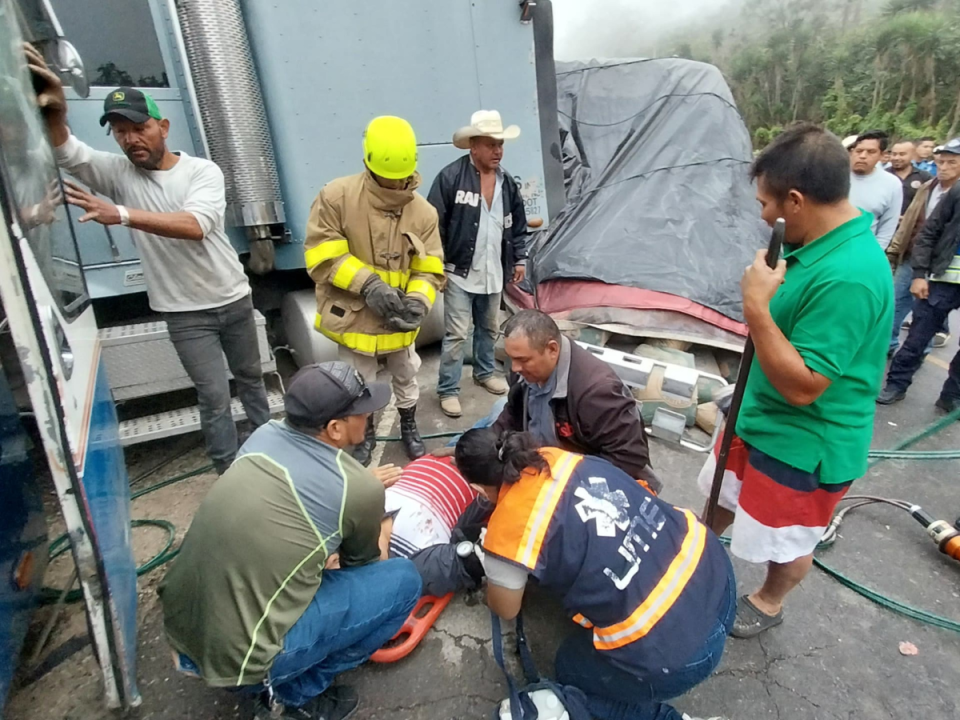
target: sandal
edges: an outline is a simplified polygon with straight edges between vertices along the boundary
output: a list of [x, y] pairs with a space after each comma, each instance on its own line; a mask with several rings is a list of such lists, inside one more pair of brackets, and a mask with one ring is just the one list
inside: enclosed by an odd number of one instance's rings
[[752, 638], [773, 627], [783, 623], [783, 613], [782, 609], [776, 616], [771, 616], [761, 611], [752, 603], [747, 595], [743, 595], [738, 599], [735, 622], [729, 635], [740, 639]]

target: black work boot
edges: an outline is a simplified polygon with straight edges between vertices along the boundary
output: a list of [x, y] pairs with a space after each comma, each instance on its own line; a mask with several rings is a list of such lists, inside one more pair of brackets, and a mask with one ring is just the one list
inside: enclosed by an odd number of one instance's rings
[[418, 430], [415, 417], [416, 411], [416, 406], [408, 408], [398, 408], [400, 419], [400, 425], [401, 439], [407, 454], [411, 460], [415, 460], [425, 455], [426, 450]]
[[359, 699], [356, 690], [349, 686], [335, 686], [329, 688], [322, 694], [301, 707], [296, 708], [279, 705], [270, 706], [269, 702], [263, 697], [258, 698], [255, 709], [255, 720], [274, 720], [278, 718], [293, 720], [345, 720], [353, 715], [359, 703]]
[[368, 419], [365, 434], [363, 442], [355, 446], [352, 452], [352, 456], [362, 465], [366, 467], [370, 464], [372, 453], [376, 446], [376, 437], [373, 414]]

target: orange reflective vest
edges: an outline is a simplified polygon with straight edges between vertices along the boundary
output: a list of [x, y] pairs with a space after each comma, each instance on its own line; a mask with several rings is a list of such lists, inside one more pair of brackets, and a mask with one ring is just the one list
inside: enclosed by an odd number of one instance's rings
[[619, 469], [604, 460], [549, 448], [541, 451], [550, 468], [548, 472], [526, 472], [516, 484], [503, 487], [485, 537], [484, 551], [526, 569], [544, 587], [559, 594], [574, 621], [593, 630], [594, 646], [639, 673], [681, 667], [705, 642], [726, 602], [730, 563], [718, 541], [689, 510], [678, 509], [660, 500]]

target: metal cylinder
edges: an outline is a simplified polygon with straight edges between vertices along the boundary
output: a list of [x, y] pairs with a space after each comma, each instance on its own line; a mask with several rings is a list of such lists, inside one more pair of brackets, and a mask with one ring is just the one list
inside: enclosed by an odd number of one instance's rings
[[283, 223], [285, 218], [273, 146], [265, 111], [261, 89], [253, 59], [239, 0], [177, 0], [177, 11], [212, 160], [220, 166], [225, 176], [228, 226], [253, 227]]

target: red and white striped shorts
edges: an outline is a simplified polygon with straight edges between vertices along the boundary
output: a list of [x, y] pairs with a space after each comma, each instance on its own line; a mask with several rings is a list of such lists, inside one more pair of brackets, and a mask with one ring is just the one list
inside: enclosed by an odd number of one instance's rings
[[[735, 514], [732, 530], [731, 552], [738, 557], [753, 563], [775, 562], [785, 563], [813, 553], [837, 506], [853, 482], [834, 484], [820, 483], [818, 471], [808, 472], [791, 467], [745, 444], [738, 436], [732, 442], [721, 490], [719, 505]], [[720, 445], [719, 441], [701, 471], [697, 482], [705, 495], [709, 496]]]

